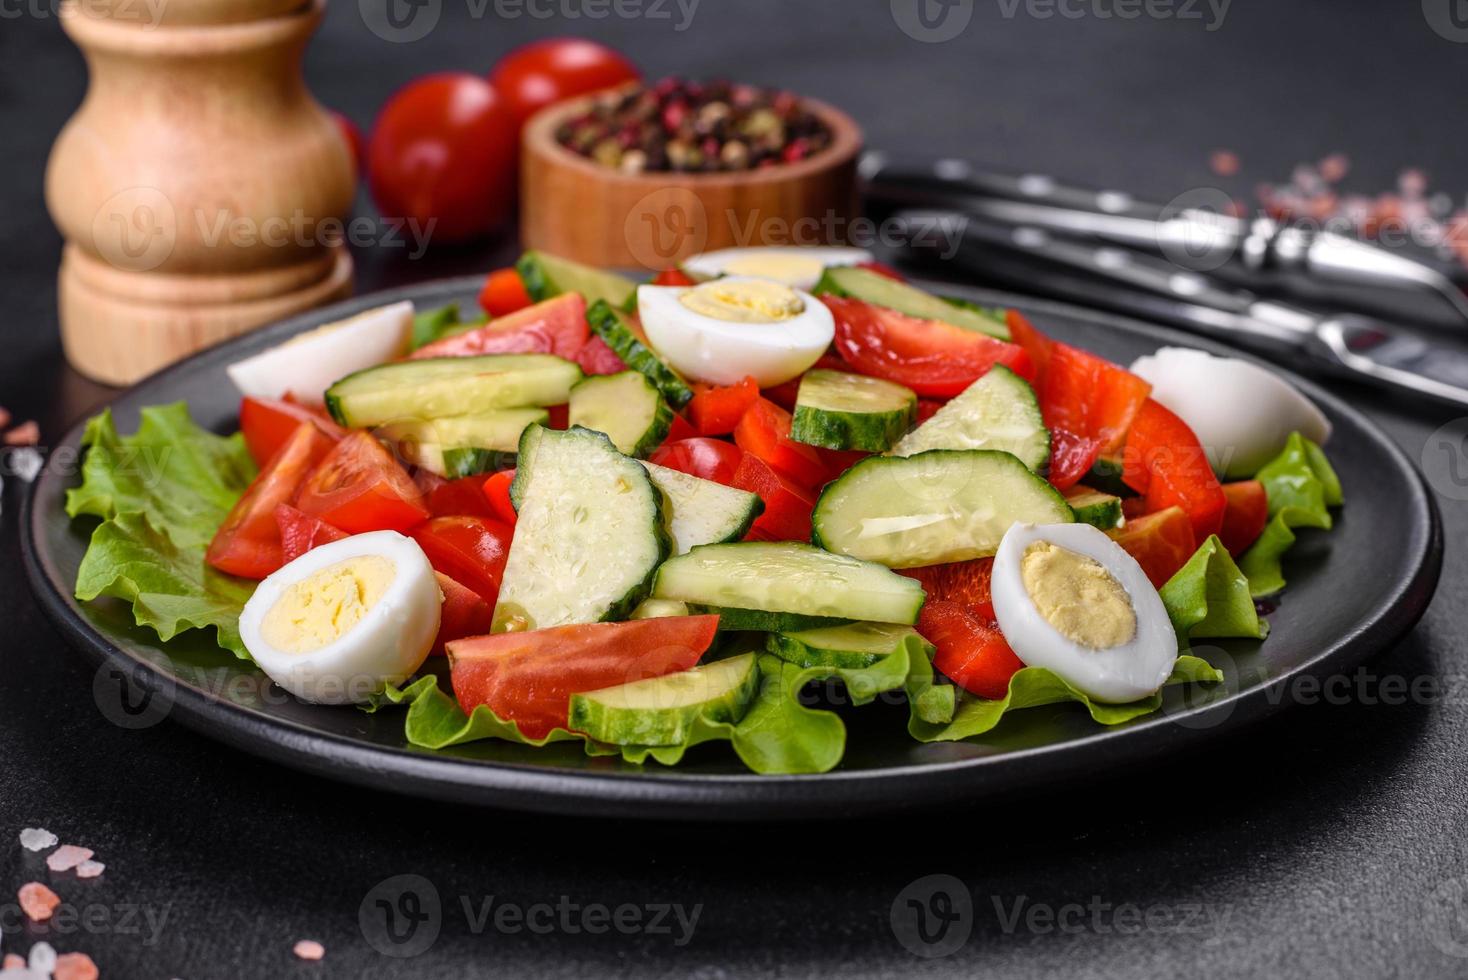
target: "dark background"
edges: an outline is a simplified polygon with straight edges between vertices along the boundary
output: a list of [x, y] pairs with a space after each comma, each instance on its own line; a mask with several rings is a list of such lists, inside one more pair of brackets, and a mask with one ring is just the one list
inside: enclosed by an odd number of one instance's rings
[[[92, 953], [106, 977], [967, 975], [1460, 976], [1468, 972], [1464, 643], [1464, 488], [1439, 486], [1449, 545], [1439, 597], [1412, 636], [1351, 678], [1350, 696], [1293, 708], [1265, 725], [1139, 773], [1109, 774], [1041, 796], [872, 821], [785, 826], [687, 826], [537, 818], [424, 803], [307, 778], [224, 748], [170, 722], [138, 733], [112, 727], [92, 703], [92, 670], [41, 619], [19, 574], [14, 515], [22, 480], [7, 476], [0, 550], [0, 921], [6, 950], [25, 950], [36, 938]], [[1468, 187], [1468, 144], [1460, 129], [1467, 47], [1435, 34], [1419, 4], [1235, 0], [1216, 31], [1203, 19], [1118, 19], [1087, 2], [1082, 17], [1042, 19], [982, 0], [959, 38], [922, 44], [899, 31], [886, 2], [703, 0], [683, 33], [669, 20], [468, 16], [465, 0], [446, 0], [439, 28], [418, 43], [388, 44], [366, 30], [355, 3], [337, 0], [306, 60], [317, 97], [365, 125], [395, 87], [429, 70], [486, 70], [506, 50], [533, 37], [580, 32], [624, 49], [652, 75], [722, 76], [784, 86], [839, 103], [865, 125], [871, 146], [973, 158], [1000, 169], [1040, 169], [1165, 200], [1183, 189], [1219, 183], [1206, 166], [1210, 150], [1232, 148], [1244, 163], [1230, 190], [1286, 178], [1293, 164], [1342, 150], [1354, 161], [1348, 186], [1374, 194], [1412, 165], [1459, 198]], [[53, 438], [108, 396], [63, 367], [56, 332], [53, 280], [60, 245], [41, 204], [41, 179], [48, 145], [85, 90], [85, 68], [45, 3], [6, 0], [0, 39], [0, 402]], [[459, 901], [703, 904], [693, 941], [677, 948], [668, 935], [474, 934]], [[9, 898], [23, 881], [47, 878], [42, 862], [13, 843], [27, 825], [94, 847], [108, 871], [94, 882], [63, 881], [63, 898], [104, 908], [107, 924], [67, 934], [20, 927]], [[357, 926], [357, 907], [379, 881], [406, 872], [431, 880], [445, 903], [442, 936], [422, 957], [394, 961], [374, 951]], [[973, 894], [972, 937], [950, 957], [920, 960], [894, 938], [888, 909], [909, 882], [939, 872], [959, 878]], [[508, 240], [412, 262], [386, 254], [361, 256], [359, 288], [485, 269], [515, 250]], [[1346, 390], [1416, 457], [1452, 415]], [[1443, 694], [1382, 704], [1379, 679], [1435, 677]], [[1063, 930], [1034, 919], [1006, 927], [1014, 907], [1090, 905]], [[302, 964], [289, 951], [299, 937], [323, 941], [326, 961]], [[164, 921], [155, 942], [123, 917], [132, 906]], [[1154, 910], [1138, 930], [1112, 912], [1121, 905]]]

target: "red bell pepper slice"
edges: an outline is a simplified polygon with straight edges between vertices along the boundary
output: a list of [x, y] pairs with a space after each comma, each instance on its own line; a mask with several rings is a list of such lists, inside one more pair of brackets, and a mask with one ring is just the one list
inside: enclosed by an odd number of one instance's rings
[[503, 268], [490, 273], [486, 280], [479, 297], [480, 306], [492, 317], [503, 317], [533, 305], [533, 300], [528, 293], [517, 271], [513, 268]]
[[1011, 677], [1025, 666], [1010, 647], [998, 627], [981, 619], [959, 603], [940, 600], [926, 602], [920, 614], [916, 630], [934, 646], [933, 666], [963, 689], [982, 698], [993, 700], [1005, 697]]
[[760, 390], [756, 381], [751, 375], [734, 384], [725, 386], [695, 384], [693, 397], [686, 406], [689, 419], [699, 434], [705, 436], [727, 435], [733, 432], [746, 411], [760, 398]]
[[812, 529], [812, 514], [817, 498], [811, 491], [789, 479], [754, 455], [745, 454], [740, 461], [729, 485], [758, 494], [764, 504], [764, 511], [753, 521], [747, 540], [790, 541], [809, 541]]
[[922, 584], [929, 601], [949, 601], [958, 603], [987, 623], [996, 619], [991, 596], [993, 557], [972, 560], [899, 570], [899, 574], [915, 579]]
[[787, 412], [765, 398], [757, 398], [740, 419], [734, 431], [735, 444], [744, 452], [755, 456], [794, 481], [806, 487], [821, 486], [829, 477], [830, 465], [815, 448], [792, 440], [790, 435], [792, 416]]
[[1151, 513], [1177, 505], [1187, 513], [1193, 525], [1196, 539], [1200, 541], [1220, 530], [1227, 501], [1203, 449], [1196, 436], [1183, 420], [1157, 402], [1147, 399], [1138, 413], [1127, 437], [1123, 454], [1123, 482], [1144, 496], [1146, 512]]
[[1138, 562], [1154, 587], [1161, 588], [1194, 554], [1198, 545], [1192, 523], [1185, 511], [1177, 506], [1128, 520], [1124, 527], [1106, 532]]
[[510, 489], [517, 472], [514, 468], [497, 472], [483, 481], [482, 490], [492, 516], [513, 528], [517, 520], [517, 514], [510, 495]]
[[1251, 546], [1264, 530], [1269, 517], [1267, 493], [1262, 483], [1256, 480], [1222, 483], [1221, 488], [1226, 500], [1222, 526], [1218, 534], [1225, 548], [1234, 556], [1240, 555]]

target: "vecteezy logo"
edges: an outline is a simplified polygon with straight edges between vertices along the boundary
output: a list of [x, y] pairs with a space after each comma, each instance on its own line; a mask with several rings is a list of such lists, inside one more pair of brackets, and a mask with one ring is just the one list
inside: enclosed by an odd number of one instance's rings
[[1455, 501], [1468, 501], [1468, 417], [1454, 420], [1440, 427], [1429, 436], [1423, 448], [1420, 460], [1423, 472], [1430, 486], [1442, 496]]
[[1468, 879], [1460, 877], [1445, 880], [1429, 895], [1424, 903], [1422, 919], [1431, 942], [1446, 955], [1459, 958], [1468, 958]]
[[442, 924], [441, 900], [437, 888], [427, 879], [417, 874], [403, 874], [384, 880], [369, 891], [359, 906], [359, 927], [368, 944], [384, 955], [396, 958], [408, 958], [417, 956], [428, 950], [437, 940]]
[[442, 12], [442, 0], [358, 0], [359, 11], [365, 25], [375, 36], [392, 43], [408, 43], [419, 40], [426, 36], [436, 27]]
[[967, 886], [957, 878], [947, 874], [934, 874], [912, 881], [894, 898], [890, 911], [890, 922], [894, 935], [902, 946], [915, 955], [925, 958], [937, 958], [952, 954], [966, 943], [971, 933], [973, 922], [972, 896]]
[[92, 687], [94, 700], [101, 714], [117, 727], [130, 730], [142, 730], [158, 724], [170, 713], [174, 700], [175, 685], [173, 679], [165, 673], [146, 671], [142, 665], [135, 664], [124, 666], [105, 661], [95, 674]]
[[97, 254], [114, 267], [123, 271], [144, 272], [156, 269], [170, 257], [176, 245], [178, 229], [176, 213], [171, 201], [159, 189], [148, 187], [134, 187], [120, 191], [109, 198], [96, 212], [92, 225], [92, 239]]
[[[1231, 259], [1237, 246], [1236, 221], [1230, 214], [1233, 202], [1229, 195], [1220, 189], [1206, 187], [1192, 189], [1174, 198], [1162, 209], [1158, 237], [1158, 248], [1165, 257], [1182, 268], [1198, 272], [1207, 272], [1220, 268]], [[1188, 219], [1184, 224], [1173, 223], [1176, 218]]]
[[1421, 0], [1423, 15], [1430, 28], [1441, 37], [1455, 43], [1468, 43], [1468, 0]]
[[942, 43], [958, 37], [967, 27], [972, 17], [974, 6], [973, 0], [891, 0], [890, 5], [893, 20], [902, 31], [914, 40], [925, 43]]
[[679, 187], [665, 187], [645, 195], [630, 210], [624, 222], [624, 233], [630, 254], [637, 263], [649, 269], [659, 270], [669, 268], [691, 255], [703, 251], [708, 238], [708, 216], [701, 200], [690, 189]]

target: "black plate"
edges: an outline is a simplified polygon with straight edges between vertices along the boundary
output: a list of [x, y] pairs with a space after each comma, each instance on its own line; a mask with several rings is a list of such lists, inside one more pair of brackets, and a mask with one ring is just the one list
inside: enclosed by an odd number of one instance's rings
[[[397, 792], [484, 805], [573, 814], [666, 818], [756, 819], [850, 815], [983, 796], [1144, 760], [1258, 719], [1291, 700], [1281, 692], [1298, 677], [1338, 674], [1393, 643], [1414, 625], [1431, 599], [1441, 564], [1441, 528], [1435, 506], [1416, 470], [1396, 445], [1367, 419], [1309, 381], [1291, 377], [1329, 416], [1335, 428], [1328, 450], [1345, 488], [1347, 504], [1331, 534], [1305, 531], [1285, 564], [1290, 585], [1271, 614], [1272, 634], [1265, 643], [1227, 642], [1207, 651], [1229, 678], [1211, 689], [1167, 690], [1162, 713], [1112, 728], [1098, 727], [1074, 704], [1017, 711], [980, 742], [920, 745], [906, 737], [904, 707], [878, 704], [843, 712], [849, 729], [847, 756], [838, 770], [822, 775], [756, 776], [745, 772], [725, 745], [702, 746], [675, 770], [586, 757], [573, 745], [537, 749], [486, 741], [438, 754], [405, 745], [399, 712], [366, 713], [299, 703], [196, 633], [165, 645], [131, 623], [130, 610], [115, 603], [80, 604], [71, 591], [92, 523], [68, 521], [63, 511], [64, 491], [77, 480], [71, 468], [51, 465], [34, 486], [22, 518], [24, 560], [38, 601], [69, 640], [93, 659], [126, 671], [155, 692], [155, 701], [185, 725], [237, 747], [298, 769]], [[364, 297], [263, 329], [165, 370], [122, 394], [112, 405], [120, 430], [133, 431], [142, 406], [186, 399], [197, 421], [223, 433], [236, 425], [238, 397], [224, 373], [226, 365], [306, 329], [388, 302], [409, 299], [423, 307], [458, 301], [471, 308], [480, 280], [464, 278]], [[1124, 363], [1167, 343], [1233, 353], [1223, 347], [1160, 328], [1069, 307], [967, 289], [974, 301], [1025, 308], [1047, 332]], [[68, 433], [58, 452], [75, 454], [81, 426]]]

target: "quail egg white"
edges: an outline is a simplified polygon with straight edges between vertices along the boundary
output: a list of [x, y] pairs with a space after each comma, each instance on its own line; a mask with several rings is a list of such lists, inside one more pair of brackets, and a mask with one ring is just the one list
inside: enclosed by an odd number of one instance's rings
[[740, 247], [717, 250], [696, 255], [682, 263], [683, 270], [697, 277], [710, 278], [722, 276], [752, 276], [774, 280], [807, 292], [815, 286], [826, 267], [854, 265], [875, 260], [873, 255], [864, 249], [849, 247], [792, 246], [788, 247]]

